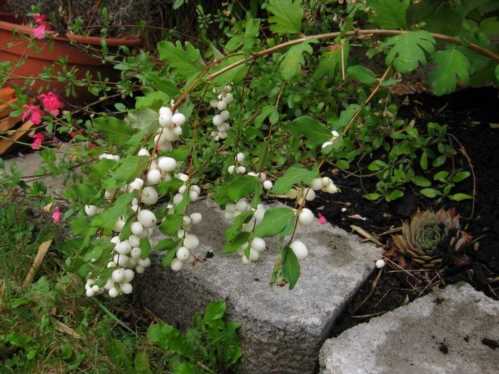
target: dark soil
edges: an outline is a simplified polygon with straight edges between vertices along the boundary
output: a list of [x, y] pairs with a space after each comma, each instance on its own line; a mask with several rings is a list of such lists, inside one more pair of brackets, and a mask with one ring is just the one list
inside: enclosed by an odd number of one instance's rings
[[[372, 234], [377, 235], [384, 244], [389, 240], [390, 235], [384, 233], [399, 226], [418, 209], [456, 208], [461, 216], [461, 223], [474, 238], [479, 238], [480, 250], [472, 254], [472, 263], [464, 268], [451, 268], [440, 274], [411, 267], [409, 272], [389, 262], [383, 270], [376, 270], [351, 301], [333, 331], [335, 336], [347, 328], [393, 309], [427, 293], [434, 287], [465, 280], [494, 299], [499, 299], [499, 111], [499, 90], [491, 88], [465, 90], [443, 97], [435, 97], [428, 94], [410, 95], [408, 105], [402, 107], [402, 115], [408, 118], [415, 118], [418, 124], [425, 124], [431, 121], [449, 125], [448, 131], [461, 143], [472, 162], [476, 177], [477, 189], [474, 209], [471, 201], [458, 203], [432, 200], [420, 196], [413, 191], [408, 191], [403, 199], [392, 203], [368, 201], [361, 196], [365, 193], [374, 190], [375, 180], [367, 178], [360, 178], [333, 170], [334, 182], [343, 190], [335, 195], [321, 194], [311, 205], [315, 211], [324, 215], [328, 221], [352, 232], [351, 224], [357, 226]], [[472, 178], [459, 187], [464, 192], [472, 192]], [[464, 167], [468, 163], [463, 156], [461, 162]]]

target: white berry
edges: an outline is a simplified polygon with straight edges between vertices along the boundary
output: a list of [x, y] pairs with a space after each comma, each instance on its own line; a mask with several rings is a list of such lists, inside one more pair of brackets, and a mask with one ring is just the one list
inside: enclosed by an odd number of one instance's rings
[[202, 220], [202, 214], [198, 212], [195, 212], [190, 215], [191, 220], [193, 224], [197, 224], [201, 222]]
[[181, 247], [177, 250], [176, 255], [176, 256], [179, 260], [183, 261], [185, 261], [190, 257], [190, 253], [189, 250], [185, 247]]
[[175, 159], [171, 157], [160, 157], [158, 160], [158, 165], [159, 169], [163, 171], [168, 173], [174, 171], [176, 167], [177, 163]]
[[385, 261], [382, 259], [378, 259], [375, 264], [376, 268], [381, 269], [386, 265]]
[[120, 285], [120, 287], [121, 291], [125, 294], [131, 294], [133, 290], [133, 288], [131, 284], [129, 283], [124, 283]]
[[131, 225], [131, 230], [133, 234], [139, 237], [143, 236], [144, 233], [144, 229], [143, 225], [139, 222], [133, 222]]
[[171, 266], [172, 271], [177, 272], [181, 270], [183, 266], [183, 262], [180, 260], [176, 258], [171, 262], [170, 268]]
[[113, 287], [109, 289], [108, 293], [111, 298], [114, 298], [118, 296], [119, 294], [119, 292], [117, 288], [115, 287]]
[[123, 255], [128, 254], [131, 250], [131, 246], [129, 242], [127, 241], [123, 241], [119, 243], [118, 243], [115, 248], [116, 252]]
[[273, 185], [272, 181], [268, 180], [265, 180], [263, 183], [263, 185], [264, 189], [269, 190], [271, 190], [273, 186]]
[[93, 216], [97, 214], [98, 213], [98, 209], [97, 206], [93, 205], [85, 205], [84, 209], [86, 214], [89, 216]]
[[192, 250], [198, 247], [199, 245], [199, 240], [196, 235], [192, 234], [187, 234], [184, 239], [183, 244], [186, 248]]
[[153, 227], [156, 223], [156, 217], [152, 211], [146, 209], [142, 209], [138, 214], [138, 219], [140, 223], [141, 223], [143, 227], [148, 228]]
[[300, 212], [299, 217], [299, 222], [304, 225], [308, 225], [312, 223], [314, 219], [314, 216], [311, 210], [307, 208], [305, 208]]
[[146, 205], [153, 205], [158, 201], [159, 197], [157, 192], [155, 188], [150, 186], [143, 188], [141, 195], [141, 201]]
[[264, 239], [257, 237], [256, 237], [252, 240], [251, 244], [251, 248], [259, 252], [261, 252], [265, 250], [266, 248], [266, 243]]
[[160, 170], [156, 169], [150, 169], [147, 174], [147, 183], [151, 185], [153, 185], [158, 184], [161, 180], [161, 174]]
[[290, 247], [298, 259], [301, 260], [307, 257], [308, 253], [308, 250], [306, 246], [302, 241], [298, 240], [294, 240], [290, 245]]

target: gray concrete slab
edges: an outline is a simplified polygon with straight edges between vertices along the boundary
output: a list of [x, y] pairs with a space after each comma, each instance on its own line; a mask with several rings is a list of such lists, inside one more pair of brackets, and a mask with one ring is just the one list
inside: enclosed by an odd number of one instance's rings
[[224, 230], [226, 226], [222, 213], [213, 202], [205, 201], [196, 203], [194, 210], [203, 213], [203, 222], [194, 229], [201, 242], [198, 254], [214, 251], [216, 256], [203, 262], [186, 266], [177, 274], [156, 264], [148, 269], [136, 289], [142, 303], [167, 322], [184, 328], [189, 325], [195, 312], [200, 311], [212, 300], [221, 298], [227, 300], [230, 318], [241, 323], [241, 334], [243, 353], [242, 372], [264, 374], [275, 373], [284, 374], [288, 373], [299, 374], [313, 373], [317, 368], [318, 353], [334, 322], [346, 303], [372, 271], [375, 261], [381, 254], [381, 250], [369, 244], [362, 243], [354, 236], [332, 226], [315, 224], [299, 231], [298, 236], [307, 244], [310, 254], [301, 264], [303, 274], [294, 290], [269, 286], [272, 270], [279, 248], [276, 242], [270, 242], [270, 248], [263, 255], [259, 262], [248, 265], [242, 265], [240, 255], [224, 255], [222, 251]]
[[466, 284], [445, 287], [402, 307], [347, 330], [339, 336], [326, 341], [320, 353], [321, 374], [495, 374], [499, 373], [499, 349], [492, 349], [484, 338], [499, 342], [499, 302], [489, 298]]

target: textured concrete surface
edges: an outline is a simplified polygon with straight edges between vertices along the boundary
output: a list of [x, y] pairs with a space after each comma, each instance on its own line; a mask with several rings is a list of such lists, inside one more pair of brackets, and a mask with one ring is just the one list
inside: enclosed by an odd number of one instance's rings
[[340, 229], [325, 225], [316, 224], [298, 232], [298, 237], [308, 245], [310, 254], [301, 264], [303, 274], [294, 290], [270, 286], [269, 282], [279, 246], [274, 241], [258, 262], [250, 265], [243, 265], [239, 255], [224, 255], [222, 251], [223, 233], [226, 226], [222, 213], [212, 202], [206, 200], [196, 204], [194, 211], [200, 211], [203, 215], [203, 222], [196, 227], [195, 233], [200, 237], [201, 246], [196, 253], [202, 256], [208, 251], [214, 250], [215, 257], [187, 266], [177, 274], [156, 264], [147, 270], [136, 289], [141, 302], [166, 321], [184, 328], [189, 325], [194, 313], [203, 309], [208, 302], [222, 298], [228, 302], [230, 318], [241, 323], [241, 334], [243, 353], [242, 373], [277, 374], [291, 373], [302, 374], [313, 373], [317, 368], [318, 353], [334, 322], [347, 301], [372, 271], [374, 262], [381, 254], [380, 250], [368, 244], [361, 244], [357, 238]]
[[[36, 152], [5, 160], [6, 170], [10, 170], [13, 166], [16, 168], [22, 177], [39, 175], [44, 173], [40, 168], [42, 165], [42, 159], [38, 152]], [[33, 179], [41, 182], [45, 184], [50, 194], [61, 195], [64, 189], [64, 178], [61, 176], [48, 176], [41, 178]], [[62, 154], [62, 150], [56, 155], [60, 158]], [[27, 180], [28, 183], [31, 180]]]
[[489, 347], [499, 340], [499, 302], [489, 298], [465, 283], [436, 291], [405, 306], [347, 330], [339, 336], [328, 340], [321, 349], [320, 358], [321, 374], [491, 374], [499, 374], [499, 348]]

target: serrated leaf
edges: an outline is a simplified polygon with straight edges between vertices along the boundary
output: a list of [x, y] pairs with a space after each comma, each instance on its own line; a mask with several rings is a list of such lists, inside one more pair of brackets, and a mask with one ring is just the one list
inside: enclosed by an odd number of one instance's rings
[[390, 48], [386, 57], [386, 63], [389, 65], [393, 65], [398, 72], [407, 73], [416, 69], [419, 65], [423, 65], [427, 63], [426, 54], [431, 54], [434, 50], [435, 39], [433, 37], [430, 32], [422, 31], [410, 31], [387, 39], [383, 45]]
[[430, 84], [434, 93], [439, 96], [453, 92], [456, 88], [459, 81], [465, 84], [469, 81], [471, 65], [467, 57], [456, 48], [449, 48], [445, 50], [436, 52], [433, 59], [435, 66], [430, 73], [429, 78]]
[[309, 145], [313, 148], [321, 145], [327, 141], [331, 138], [331, 133], [329, 129], [324, 125], [310, 116], [304, 116], [297, 118], [289, 124], [288, 129], [293, 133], [298, 136], [305, 136], [307, 140]]
[[303, 5], [301, 0], [270, 0], [267, 6], [267, 11], [273, 14], [269, 17], [270, 27], [273, 32], [280, 34], [292, 34], [301, 32], [301, 26], [304, 13]]
[[296, 256], [291, 248], [285, 247], [282, 253], [282, 273], [284, 278], [288, 283], [289, 289], [293, 289], [297, 282], [300, 276], [300, 264]]
[[410, 4], [410, 0], [368, 0], [368, 6], [374, 11], [370, 18], [371, 22], [382, 28], [395, 29], [405, 29], [407, 25], [406, 17], [408, 8]]
[[347, 72], [348, 76], [359, 82], [367, 85], [371, 85], [377, 81], [377, 77], [373, 71], [361, 65], [356, 65], [348, 67]]
[[178, 40], [176, 44], [165, 40], [158, 43], [158, 50], [161, 61], [166, 61], [179, 75], [186, 79], [191, 78], [202, 70], [204, 66], [200, 51], [187, 42], [184, 47]]
[[312, 181], [312, 180], [318, 176], [317, 170], [310, 170], [303, 167], [299, 165], [294, 165], [289, 168], [275, 183], [272, 189], [272, 192], [278, 194], [283, 194], [289, 192], [291, 188], [295, 185], [302, 184], [309, 185]]
[[280, 71], [282, 76], [285, 80], [289, 80], [297, 75], [301, 72], [301, 68], [305, 61], [304, 58], [304, 53], [312, 54], [313, 50], [309, 43], [305, 42], [291, 47], [285, 54], [283, 59], [280, 64]]
[[255, 235], [259, 237], [266, 237], [273, 236], [281, 234], [285, 234], [290, 231], [293, 225], [295, 219], [295, 215], [292, 209], [285, 207], [279, 207], [275, 208], [269, 208], [265, 213], [263, 220], [256, 226], [255, 231]]

